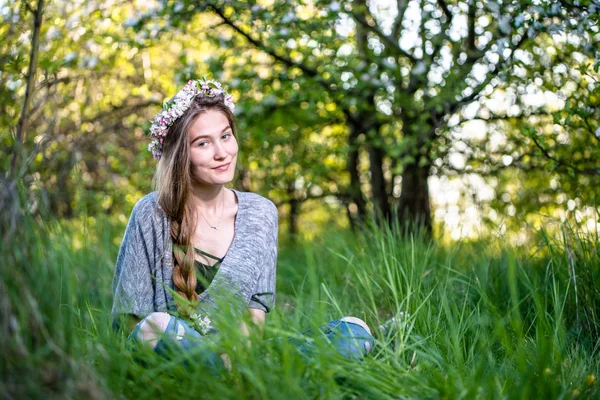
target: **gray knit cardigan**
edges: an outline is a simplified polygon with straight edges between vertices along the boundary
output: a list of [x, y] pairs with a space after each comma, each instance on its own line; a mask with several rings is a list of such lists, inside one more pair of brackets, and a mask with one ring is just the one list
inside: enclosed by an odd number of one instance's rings
[[[237, 300], [234, 312], [239, 315], [246, 308], [256, 308], [268, 312], [274, 307], [275, 295], [278, 225], [277, 209], [271, 201], [254, 193], [234, 191], [238, 200], [238, 210], [235, 220], [235, 230], [233, 240], [219, 269], [211, 284], [199, 297], [199, 310], [210, 315], [218, 310], [222, 303], [219, 299], [221, 295]], [[114, 294], [112, 312], [114, 322], [118, 324], [118, 317], [123, 314], [130, 314], [142, 318], [155, 311], [172, 311], [176, 309], [172, 292], [167, 289], [173, 289], [172, 273], [173, 269], [173, 244], [169, 231], [169, 220], [157, 202], [157, 192], [152, 192], [138, 201], [132, 211], [118, 255], [113, 283]]]

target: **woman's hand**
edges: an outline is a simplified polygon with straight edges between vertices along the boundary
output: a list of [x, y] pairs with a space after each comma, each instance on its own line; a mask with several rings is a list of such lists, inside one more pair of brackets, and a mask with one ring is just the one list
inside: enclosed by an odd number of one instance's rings
[[262, 310], [253, 308], [249, 308], [248, 310], [250, 315], [250, 319], [255, 326], [259, 329], [261, 335], [262, 337], [262, 334], [266, 317], [266, 313]]
[[[256, 329], [258, 330], [257, 335], [260, 339], [262, 336], [265, 320], [266, 315], [264, 311], [259, 309], [249, 308], [247, 312], [246, 318], [240, 323], [240, 330], [244, 336], [250, 337], [250, 330], [245, 320], [249, 320]], [[250, 340], [249, 339], [247, 343], [249, 347], [251, 344]]]
[[[247, 317], [254, 327], [258, 329], [258, 333], [259, 337], [262, 337], [263, 329], [266, 317], [266, 313], [262, 310], [259, 309], [249, 308], [247, 313]], [[230, 372], [232, 367], [231, 361], [229, 357], [226, 353], [220, 355], [225, 367]], [[243, 335], [250, 338], [250, 330], [247, 323], [243, 320], [240, 324], [240, 329]], [[247, 340], [248, 347], [252, 346], [251, 345], [251, 341]]]
[[224, 367], [229, 371], [231, 372], [232, 368], [231, 360], [230, 360], [229, 356], [225, 353], [224, 353], [220, 355], [221, 360], [222, 359]]

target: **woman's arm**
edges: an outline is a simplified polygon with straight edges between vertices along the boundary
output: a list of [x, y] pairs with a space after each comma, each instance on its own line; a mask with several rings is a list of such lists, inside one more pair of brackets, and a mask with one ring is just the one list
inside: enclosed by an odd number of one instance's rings
[[[268, 217], [263, 220], [263, 225], [266, 229], [263, 242], [260, 244], [261, 250], [261, 257], [258, 258], [260, 265], [260, 274], [253, 294], [250, 299], [249, 308], [256, 317], [256, 321], [264, 321], [264, 313], [270, 312], [275, 305], [276, 281], [276, 269], [278, 249], [278, 218], [277, 209], [273, 203], [269, 201], [269, 206], [264, 213]], [[262, 315], [256, 311], [263, 311]]]
[[142, 318], [154, 311], [154, 292], [152, 280], [152, 273], [155, 261], [155, 249], [160, 241], [157, 237], [154, 217], [155, 205], [147, 195], [138, 201], [132, 211], [118, 254], [113, 281], [113, 304], [112, 308], [113, 326], [118, 329], [123, 316], [124, 317], [122, 329], [131, 329], [135, 326], [134, 321]]

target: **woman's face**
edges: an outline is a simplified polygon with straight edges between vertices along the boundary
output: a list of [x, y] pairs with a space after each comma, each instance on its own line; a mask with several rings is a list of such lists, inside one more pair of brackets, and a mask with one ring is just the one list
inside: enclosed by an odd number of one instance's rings
[[201, 113], [191, 126], [188, 132], [188, 138], [190, 145], [191, 173], [195, 182], [202, 185], [222, 185], [231, 182], [234, 176], [238, 150], [238, 145], [226, 115], [222, 112], [217, 110], [208, 110]]

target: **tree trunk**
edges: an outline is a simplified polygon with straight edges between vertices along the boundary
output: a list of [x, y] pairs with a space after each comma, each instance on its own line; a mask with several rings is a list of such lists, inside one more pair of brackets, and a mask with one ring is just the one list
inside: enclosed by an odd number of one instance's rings
[[350, 176], [350, 181], [349, 194], [350, 202], [355, 204], [358, 223], [365, 221], [366, 215], [366, 201], [362, 193], [358, 168], [359, 160], [359, 149], [357, 139], [361, 131], [355, 124], [351, 123], [349, 124], [350, 132], [349, 143], [350, 149], [348, 155], [347, 169], [348, 169]]
[[346, 211], [346, 215], [349, 222], [350, 228], [352, 232], [356, 231], [357, 227], [357, 223], [356, 219], [352, 213], [349, 206], [348, 202], [344, 202], [343, 204]]
[[298, 235], [298, 217], [300, 214], [300, 208], [302, 201], [297, 197], [296, 193], [296, 189], [294, 186], [294, 181], [290, 180], [286, 186], [286, 192], [287, 198], [286, 202], [290, 207], [288, 210], [287, 218], [288, 224], [287, 231], [288, 229], [288, 236], [292, 243], [295, 243]]
[[72, 218], [75, 214], [72, 206], [74, 194], [70, 185], [70, 181], [76, 161], [74, 152], [72, 152], [67, 160], [62, 165], [58, 174], [55, 188], [57, 189], [50, 193], [50, 210], [53, 215], [68, 219]]
[[375, 214], [377, 221], [380, 225], [390, 221], [390, 214], [391, 212], [389, 198], [386, 189], [386, 184], [383, 169], [383, 159], [384, 153], [382, 149], [370, 145], [368, 150], [369, 154], [370, 163], [371, 181], [372, 199], [375, 210]]
[[7, 244], [9, 239], [13, 236], [18, 227], [18, 222], [24, 212], [19, 198], [18, 187], [18, 183], [27, 166], [27, 162], [22, 167], [19, 162], [19, 158], [23, 152], [23, 146], [25, 142], [25, 135], [30, 116], [29, 111], [34, 91], [38, 60], [41, 27], [42, 25], [44, 0], [38, 0], [37, 5], [37, 9], [33, 10], [29, 3], [25, 3], [34, 16], [29, 65], [26, 77], [27, 82], [23, 106], [16, 129], [16, 136], [8, 174], [4, 177], [0, 176], [0, 229], [3, 233], [3, 243]]
[[289, 206], [290, 204], [288, 219], [289, 227], [288, 229], [289, 235], [292, 241], [295, 241], [298, 233], [298, 220], [300, 204], [299, 200], [295, 198], [291, 198], [289, 202]]
[[418, 160], [406, 165], [402, 174], [401, 194], [398, 203], [398, 217], [405, 233], [411, 233], [415, 232], [422, 226], [426, 234], [430, 235], [432, 231], [432, 224], [428, 180], [430, 172], [430, 165], [420, 166]]
[[288, 231], [289, 237], [292, 242], [295, 242], [298, 234], [298, 221], [301, 203], [301, 201], [297, 198], [295, 186], [294, 181], [289, 181], [286, 188], [287, 195], [288, 199], [287, 202], [289, 205], [289, 212], [287, 216], [288, 224]]

